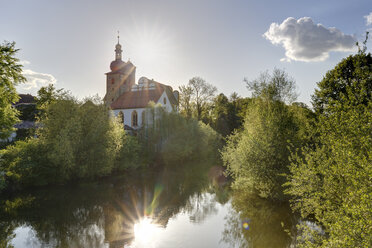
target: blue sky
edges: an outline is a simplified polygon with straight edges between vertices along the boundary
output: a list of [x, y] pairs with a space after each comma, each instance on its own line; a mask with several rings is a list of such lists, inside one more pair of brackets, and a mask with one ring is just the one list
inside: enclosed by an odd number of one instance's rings
[[264, 70], [271, 70], [275, 67], [283, 69], [296, 80], [300, 95], [298, 100], [309, 104], [311, 95], [318, 81], [343, 58], [355, 51], [354, 41], [363, 39], [366, 30], [372, 28], [367, 22], [367, 17], [372, 11], [372, 0], [336, 1], [294, 1], [243, 1], [225, 0], [151, 1], [147, 0], [123, 1], [57, 1], [1, 0], [0, 40], [15, 41], [20, 51], [18, 55], [24, 64], [25, 73], [29, 80], [27, 84], [20, 87], [18, 91], [35, 93], [39, 87], [51, 82], [56, 83], [56, 87], [69, 90], [76, 96], [80, 98], [97, 94], [103, 97], [105, 93], [105, 73], [109, 71], [109, 64], [114, 58], [114, 47], [116, 43], [117, 30], [120, 30], [120, 40], [124, 50], [123, 55], [125, 60], [130, 59], [137, 68], [136, 80], [143, 76], [170, 85], [175, 89], [180, 85], [185, 84], [194, 76], [200, 76], [216, 86], [219, 92], [229, 95], [234, 91], [243, 96], [250, 96], [243, 82], [243, 78], [254, 79]]

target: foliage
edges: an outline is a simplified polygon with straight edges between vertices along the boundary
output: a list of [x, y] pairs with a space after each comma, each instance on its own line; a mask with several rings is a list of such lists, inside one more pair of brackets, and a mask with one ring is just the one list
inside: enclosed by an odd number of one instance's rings
[[35, 104], [33, 104], [23, 105], [21, 104], [16, 107], [19, 112], [19, 119], [23, 121], [36, 121], [36, 117], [38, 113], [38, 111]]
[[193, 77], [189, 82], [187, 86], [179, 86], [180, 94], [180, 101], [181, 113], [185, 113], [185, 116], [189, 118], [191, 113], [197, 120], [202, 120], [203, 115], [208, 110], [208, 105], [212, 100], [217, 90], [216, 87], [208, 83], [203, 79], [199, 77]]
[[289, 159], [291, 152], [300, 147], [305, 142], [307, 133], [303, 130], [301, 131], [300, 125], [309, 121], [307, 119], [309, 115], [305, 115], [303, 108], [287, 106], [283, 101], [289, 99], [293, 99], [296, 94], [294, 82], [285, 72], [275, 69], [272, 76], [267, 73], [261, 74], [259, 78], [251, 82], [246, 81], [249, 88], [253, 90], [252, 95], [256, 97], [248, 106], [245, 118], [243, 129], [234, 133], [228, 137], [227, 144], [222, 151], [222, 158], [228, 172], [234, 178], [233, 188], [245, 191], [257, 193], [262, 197], [279, 200], [283, 200], [287, 198], [283, 193], [282, 184], [286, 182], [285, 174], [289, 172], [288, 167], [290, 163]]
[[13, 125], [18, 121], [17, 115], [18, 111], [11, 105], [16, 102], [19, 98], [16, 92], [15, 85], [22, 82], [26, 80], [22, 74], [22, 65], [18, 64], [19, 60], [15, 56], [18, 50], [15, 47], [15, 43], [5, 42], [0, 46], [0, 139], [5, 139], [9, 137], [12, 131], [14, 131]]
[[170, 113], [166, 112], [160, 105], [150, 105], [146, 111], [146, 123], [143, 127], [138, 136], [140, 141], [143, 145], [148, 157], [150, 161], [159, 160], [159, 159], [168, 164], [195, 159], [216, 158], [220, 139], [218, 134], [213, 129], [206, 125], [193, 119], [188, 119], [174, 112]]
[[245, 115], [249, 105], [252, 99], [248, 98], [241, 98], [236, 94], [232, 94], [229, 100], [225, 95], [221, 93], [213, 99], [210, 125], [220, 134], [225, 137], [231, 134], [234, 130], [242, 127]]
[[315, 93], [312, 97], [314, 110], [320, 114], [325, 114], [334, 108], [331, 108], [339, 104], [351, 104], [355, 106], [362, 104], [367, 105], [372, 96], [372, 79], [371, 75], [372, 67], [372, 56], [370, 53], [366, 54], [361, 52], [355, 55], [351, 55], [344, 59], [333, 69], [327, 72], [322, 81], [317, 84], [319, 89], [315, 89]]
[[[136, 137], [126, 134], [121, 134], [122, 138], [121, 138], [123, 143], [118, 153], [117, 158], [115, 164], [115, 169], [113, 170], [119, 171], [123, 171], [127, 169], [133, 168], [137, 168], [143, 165], [145, 161], [144, 160], [141, 156], [141, 153], [143, 153], [141, 145]], [[119, 122], [121, 126], [122, 124], [119, 118]]]
[[293, 115], [284, 103], [277, 101], [274, 102], [257, 99], [248, 110], [244, 125], [244, 129], [240, 132], [236, 132], [228, 138], [227, 144], [222, 151], [222, 159], [229, 173], [234, 179], [233, 187], [237, 189], [256, 192], [262, 197], [283, 200], [284, 198], [282, 185], [285, 181], [283, 174], [288, 173], [289, 157], [291, 151], [300, 145], [300, 138], [298, 134], [298, 129]]
[[259, 97], [270, 100], [276, 101], [280, 101], [288, 103], [291, 103], [297, 99], [296, 86], [294, 79], [288, 76], [288, 74], [283, 70], [275, 68], [271, 76], [267, 71], [261, 74], [256, 80], [250, 81], [246, 78], [244, 80], [246, 83], [248, 90], [252, 91], [252, 97]]
[[191, 86], [186, 85], [182, 85], [179, 87], [180, 95], [180, 102], [179, 100], [180, 108], [180, 113], [187, 118], [191, 118], [192, 116], [192, 98], [193, 90], [191, 87]]
[[301, 247], [370, 247], [372, 243], [372, 213], [371, 209], [372, 195], [371, 179], [372, 173], [372, 115], [371, 78], [372, 72], [371, 55], [360, 52], [343, 60], [333, 69], [329, 71], [323, 81], [318, 84], [319, 88], [314, 95], [314, 107], [318, 112], [317, 136], [317, 146], [303, 148], [301, 154], [294, 154], [287, 183], [288, 188], [286, 192], [293, 197], [292, 204], [294, 209], [300, 212], [303, 217], [312, 217], [325, 230], [325, 235], [318, 235], [311, 230], [304, 229], [301, 242]]
[[80, 102], [70, 96], [66, 95], [51, 103], [47, 106], [37, 133], [38, 138], [32, 138], [25, 141], [19, 141], [1, 151], [3, 162], [1, 166], [6, 173], [6, 180], [12, 185], [26, 186], [31, 185], [44, 185], [52, 183], [61, 183], [82, 178], [91, 178], [106, 175], [115, 169], [121, 170], [132, 164], [130, 160], [136, 158], [139, 146], [133, 139], [126, 136], [121, 125], [115, 118], [111, 118], [108, 109], [96, 98], [89, 98]]
[[69, 95], [67, 91], [65, 91], [62, 89], [56, 89], [53, 84], [49, 84], [48, 86], [41, 87], [38, 91], [36, 99], [36, 105], [39, 112], [40, 117], [43, 118], [48, 106], [54, 103], [59, 99], [63, 99]]

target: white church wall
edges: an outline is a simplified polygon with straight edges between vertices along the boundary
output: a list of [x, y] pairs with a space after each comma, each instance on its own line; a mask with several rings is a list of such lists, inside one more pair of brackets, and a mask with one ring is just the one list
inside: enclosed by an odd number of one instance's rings
[[[124, 115], [124, 124], [133, 128], [136, 129], [142, 126], [142, 112], [145, 111], [145, 108], [136, 108], [134, 109], [117, 109], [113, 110], [115, 116], [118, 116], [119, 112], [122, 111]], [[133, 127], [132, 124], [132, 112], [135, 111], [137, 112], [137, 122], [138, 126], [137, 127]]]
[[[147, 109], [143, 108], [135, 108], [131, 109], [117, 109], [113, 110], [114, 115], [117, 117], [120, 111], [123, 113], [124, 117], [124, 124], [133, 128], [136, 129], [140, 128], [142, 125], [143, 120], [142, 119], [143, 115], [141, 114]], [[157, 103], [159, 103], [164, 107], [167, 112], [172, 112], [173, 109], [171, 104], [165, 91], [164, 91]], [[132, 124], [132, 115], [133, 111], [137, 111], [137, 127], [133, 127]], [[147, 115], [145, 118], [150, 119]], [[165, 103], [164, 102], [164, 98], [165, 100], [166, 98]]]
[[[160, 98], [159, 99], [157, 103], [159, 103], [164, 107], [167, 112], [172, 112], [173, 108], [172, 110], [172, 106], [165, 91], [164, 91]], [[164, 99], [166, 99], [166, 100], [164, 104]]]

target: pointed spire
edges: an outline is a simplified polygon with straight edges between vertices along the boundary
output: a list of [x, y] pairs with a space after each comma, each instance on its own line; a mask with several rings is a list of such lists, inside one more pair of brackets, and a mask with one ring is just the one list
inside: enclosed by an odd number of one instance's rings
[[118, 42], [115, 48], [116, 48], [115, 51], [115, 59], [117, 60], [121, 60], [122, 58], [122, 53], [121, 46], [119, 42], [120, 37], [119, 34], [119, 30], [118, 32], [118, 37], [117, 35], [118, 41]]

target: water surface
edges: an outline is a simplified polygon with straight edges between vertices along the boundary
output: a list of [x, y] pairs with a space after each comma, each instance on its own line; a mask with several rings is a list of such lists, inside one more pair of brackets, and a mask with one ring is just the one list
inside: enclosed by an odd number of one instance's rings
[[264, 200], [252, 195], [245, 195], [231, 192], [219, 166], [209, 166], [205, 164], [190, 164], [185, 166], [153, 169], [99, 180], [99, 182], [39, 189], [20, 193], [1, 199], [0, 212], [0, 246], [29, 247], [186, 247], [289, 247], [295, 242], [291, 237], [295, 232], [296, 221], [287, 204], [278, 204]]

